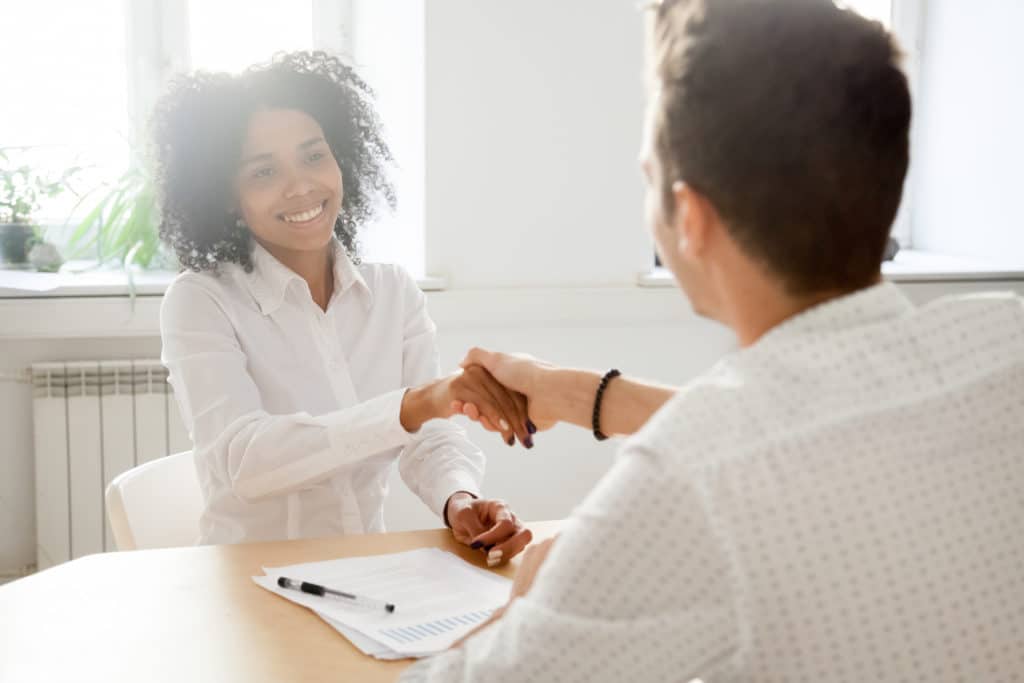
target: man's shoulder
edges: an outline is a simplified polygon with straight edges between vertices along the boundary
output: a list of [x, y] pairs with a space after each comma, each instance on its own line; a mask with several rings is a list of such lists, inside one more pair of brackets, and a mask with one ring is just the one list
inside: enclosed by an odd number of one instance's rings
[[1009, 363], [1024, 363], [1024, 298], [1012, 292], [998, 291], [939, 298], [921, 307], [916, 311], [907, 333], [917, 338], [917, 343], [937, 364], [951, 372], [957, 368], [976, 374], [986, 371], [993, 371]]
[[694, 466], [718, 461], [741, 450], [742, 445], [758, 438], [762, 421], [759, 407], [764, 401], [764, 387], [746, 370], [740, 356], [734, 355], [724, 359], [704, 373], [681, 387], [675, 396], [662, 406], [632, 438], [631, 442], [652, 452], [666, 464]]
[[1011, 325], [1024, 326], [1024, 298], [1012, 291], [990, 291], [961, 295], [953, 295], [941, 297], [926, 304], [917, 310], [917, 316], [921, 319], [943, 319], [949, 321], [962, 321], [966, 323], [987, 318], [1004, 321]]

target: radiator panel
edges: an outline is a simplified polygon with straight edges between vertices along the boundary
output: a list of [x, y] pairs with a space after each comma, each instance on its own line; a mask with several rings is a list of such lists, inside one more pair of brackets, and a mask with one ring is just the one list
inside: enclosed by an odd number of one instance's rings
[[[125, 425], [134, 425], [134, 404], [132, 376], [133, 372], [131, 361], [109, 362], [103, 364], [100, 407], [102, 418], [102, 431], [104, 474], [103, 490], [119, 474], [135, 466], [135, 436], [134, 429], [126, 429]], [[105, 518], [105, 548], [108, 552], [116, 549], [109, 523]]]
[[118, 475], [139, 464], [191, 448], [164, 370], [158, 360], [75, 361], [33, 364], [37, 539], [37, 562], [40, 569], [85, 555], [115, 549], [107, 518], [104, 497], [106, 486]]
[[70, 547], [71, 557], [78, 557], [103, 551], [104, 517], [105, 512], [102, 497], [96, 497], [96, 491], [103, 488], [103, 477], [100, 403], [98, 384], [98, 364], [68, 363], [67, 368], [68, 464], [70, 480], [71, 536]]
[[41, 570], [70, 559], [70, 497], [67, 449], [67, 426], [66, 403], [61, 386], [60, 396], [46, 395], [34, 399], [34, 423], [37, 549], [37, 566]]

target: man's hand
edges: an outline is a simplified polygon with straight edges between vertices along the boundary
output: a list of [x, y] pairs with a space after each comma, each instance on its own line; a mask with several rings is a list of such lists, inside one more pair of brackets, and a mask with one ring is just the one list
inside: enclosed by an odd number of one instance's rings
[[557, 539], [557, 535], [530, 547], [526, 552], [515, 575], [510, 595], [510, 601], [527, 594], [532, 587], [537, 574], [547, 557], [554, 543]]
[[477, 365], [418, 387], [408, 390], [403, 398], [400, 417], [401, 425], [410, 433], [417, 432], [423, 423], [431, 419], [451, 417], [456, 414], [462, 414], [461, 406], [468, 403], [474, 405], [478, 412], [477, 419], [486, 418], [493, 431], [500, 432], [504, 441], [511, 447], [517, 438], [528, 447], [532, 446], [531, 432], [528, 427], [528, 420], [526, 399], [522, 395], [503, 386], [482, 366]]
[[[524, 354], [508, 354], [477, 348], [472, 348], [460, 365], [466, 369], [480, 367], [484, 369], [507, 389], [526, 398], [529, 421], [527, 425], [531, 433], [550, 428], [558, 421], [558, 417], [548, 404], [540, 385], [545, 373], [557, 369], [553, 365]], [[452, 404], [453, 411], [466, 415], [491, 431], [500, 431], [478, 405], [470, 401], [459, 401]]]
[[[528, 418], [527, 427], [531, 433], [549, 428], [559, 422], [572, 424], [587, 429], [593, 428], [593, 408], [604, 373], [590, 370], [558, 367], [523, 354], [507, 354], [473, 348], [462, 362], [464, 368], [482, 368], [515, 395], [526, 397]], [[645, 424], [649, 418], [677, 393], [677, 388], [620, 376], [606, 388], [602, 401], [599, 422], [602, 433], [612, 436], [633, 434]], [[480, 423], [486, 430], [499, 431], [484, 407], [468, 400], [453, 402], [452, 409]]]
[[551, 548], [557, 538], [557, 535], [527, 549], [515, 576], [508, 603], [494, 611], [489, 618], [451, 645], [452, 648], [460, 647], [467, 639], [501, 619], [514, 600], [527, 594], [531, 587], [540, 568], [546, 559]]
[[447, 518], [456, 540], [475, 549], [479, 549], [487, 554], [487, 564], [492, 567], [503, 563], [523, 550], [532, 539], [532, 534], [516, 517], [504, 501], [496, 500], [475, 499], [466, 492], [457, 492], [450, 497], [446, 505]]

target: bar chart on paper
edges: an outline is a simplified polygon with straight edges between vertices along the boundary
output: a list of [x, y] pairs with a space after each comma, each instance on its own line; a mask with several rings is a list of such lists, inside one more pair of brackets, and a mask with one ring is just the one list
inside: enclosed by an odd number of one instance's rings
[[484, 622], [495, 610], [482, 610], [402, 627], [381, 629], [377, 631], [380, 640], [399, 647], [404, 646], [412, 646], [436, 636], [442, 636], [457, 631], [461, 633], [467, 628], [472, 628]]
[[[396, 554], [343, 559], [274, 568], [264, 568], [265, 576], [252, 577], [257, 584], [291, 601], [310, 608], [365, 653], [383, 659], [426, 656], [443, 650], [488, 619], [493, 612], [507, 601], [511, 584], [509, 580], [469, 564], [454, 555], [435, 548], [424, 548]], [[353, 604], [279, 587], [276, 580], [281, 576], [317, 584], [396, 605], [394, 612], [357, 607]]]

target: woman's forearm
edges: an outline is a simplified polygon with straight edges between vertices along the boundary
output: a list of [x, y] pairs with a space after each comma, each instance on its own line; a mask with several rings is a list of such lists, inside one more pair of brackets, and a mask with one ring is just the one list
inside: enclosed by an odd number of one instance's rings
[[[599, 418], [600, 431], [608, 436], [634, 434], [665, 403], [676, 394], [676, 388], [655, 384], [620, 376], [611, 380], [604, 391]], [[592, 429], [593, 408], [598, 387], [602, 377], [601, 373], [585, 370], [558, 368], [549, 368], [542, 371], [539, 378], [536, 396], [532, 399], [544, 402], [543, 413], [561, 421], [568, 422], [587, 429]]]
[[407, 390], [403, 398], [400, 410], [400, 421], [404, 429], [410, 433], [416, 433], [425, 422], [442, 416], [439, 411], [435, 395], [437, 381]]

